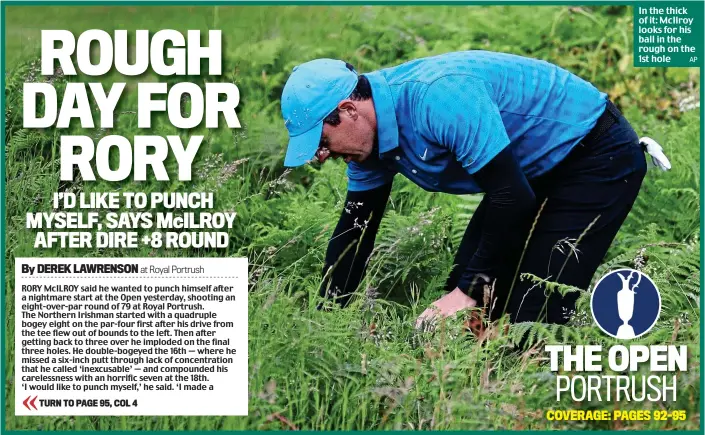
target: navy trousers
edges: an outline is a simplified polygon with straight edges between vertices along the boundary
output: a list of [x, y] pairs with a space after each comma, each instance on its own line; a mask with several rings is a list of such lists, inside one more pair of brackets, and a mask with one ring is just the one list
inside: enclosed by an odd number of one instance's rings
[[[508, 252], [503, 264], [499, 265], [494, 288], [494, 300], [488, 308], [491, 320], [498, 318], [507, 311], [512, 322], [539, 321], [550, 323], [566, 323], [574, 311], [578, 292], [572, 292], [562, 297], [558, 292], [547, 292], [543, 286], [520, 277], [524, 272], [551, 281], [587, 289], [595, 272], [634, 203], [646, 172], [646, 160], [637, 135], [629, 123], [610, 103], [605, 114], [613, 117], [615, 123], [599, 135], [580, 142], [563, 161], [547, 173], [530, 181], [539, 205], [546, 201], [539, 215], [520, 264], [521, 252]], [[467, 228], [455, 258], [455, 266], [445, 286], [449, 291], [455, 288], [464, 268], [456, 266], [468, 264], [478, 245], [486, 206], [483, 200], [476, 210]], [[520, 231], [526, 241], [534, 219], [521, 228], [508, 228], [507, 231]]]

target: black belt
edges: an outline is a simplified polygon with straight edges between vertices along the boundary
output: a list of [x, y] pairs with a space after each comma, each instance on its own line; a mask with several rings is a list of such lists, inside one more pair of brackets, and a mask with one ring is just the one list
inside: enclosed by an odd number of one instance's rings
[[613, 124], [617, 123], [619, 119], [622, 115], [615, 105], [608, 99], [605, 111], [603, 113], [599, 118], [596, 124], [593, 128], [582, 140], [583, 144], [588, 144], [602, 136]]

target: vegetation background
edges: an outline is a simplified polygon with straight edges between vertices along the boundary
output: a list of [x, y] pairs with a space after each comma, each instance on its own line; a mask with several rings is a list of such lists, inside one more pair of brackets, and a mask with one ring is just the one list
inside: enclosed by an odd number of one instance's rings
[[[379, 429], [698, 429], [700, 420], [700, 168], [699, 69], [632, 67], [632, 9], [624, 6], [417, 6], [138, 7], [54, 6], [7, 6], [5, 18], [6, 227], [5, 388], [7, 429], [88, 430]], [[547, 366], [544, 344], [617, 344], [594, 325], [589, 313], [589, 293], [584, 292], [572, 324], [564, 327], [529, 324], [494, 326], [481, 343], [463, 328], [463, 316], [448, 321], [433, 333], [416, 333], [413, 319], [440, 294], [460, 237], [480, 197], [429, 194], [398, 176], [367, 276], [352, 307], [328, 313], [314, 309], [326, 245], [342, 207], [346, 189], [343, 162], [285, 170], [282, 166], [286, 134], [279, 112], [279, 95], [293, 65], [318, 57], [344, 58], [364, 72], [423, 56], [464, 49], [485, 49], [526, 55], [559, 64], [608, 92], [640, 134], [657, 138], [671, 158], [674, 169], [666, 174], [651, 168], [635, 206], [595, 277], [618, 267], [638, 267], [653, 278], [661, 291], [664, 309], [654, 330], [634, 343], [689, 345], [689, 371], [679, 374], [677, 402], [620, 403], [555, 401], [555, 377]], [[14, 257], [19, 256], [156, 256], [248, 256], [250, 263], [249, 354], [250, 396], [248, 417], [14, 417]], [[81, 128], [32, 130], [22, 129], [22, 82], [50, 80], [60, 89], [68, 81], [87, 81], [87, 77], [39, 76], [39, 29], [65, 28], [78, 33], [87, 29], [222, 29], [224, 33], [224, 76], [188, 78], [192, 81], [226, 80], [237, 84], [243, 97], [238, 112], [243, 129], [177, 131], [161, 117], [153, 134], [207, 135], [196, 160], [194, 182], [59, 182], [58, 138], [62, 134], [81, 134]], [[34, 233], [25, 229], [25, 213], [50, 210], [53, 191], [216, 191], [217, 209], [238, 212], [228, 250], [33, 250]], [[686, 421], [548, 422], [543, 415], [547, 409], [662, 409], [687, 411]], [[86, 133], [97, 139], [107, 134], [137, 135], [135, 83], [157, 77], [124, 78], [112, 73], [103, 82], [129, 81], [113, 131], [93, 130]], [[527, 332], [530, 347], [518, 351], [513, 345]]]

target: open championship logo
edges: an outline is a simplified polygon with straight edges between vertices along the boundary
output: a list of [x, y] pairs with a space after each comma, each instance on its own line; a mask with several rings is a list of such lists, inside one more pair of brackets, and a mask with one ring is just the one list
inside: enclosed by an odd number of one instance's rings
[[601, 329], [610, 336], [621, 339], [631, 339], [636, 338], [648, 332], [655, 324], [658, 319], [661, 308], [661, 297], [653, 281], [646, 275], [636, 270], [628, 269], [621, 269], [609, 273], [601, 278], [596, 285], [591, 297], [591, 309], [594, 320]]

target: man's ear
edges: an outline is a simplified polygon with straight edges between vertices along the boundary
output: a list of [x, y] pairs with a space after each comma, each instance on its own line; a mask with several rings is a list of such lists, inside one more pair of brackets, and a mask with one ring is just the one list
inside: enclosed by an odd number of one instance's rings
[[358, 116], [357, 108], [354, 101], [349, 99], [341, 101], [338, 105], [338, 109], [340, 114], [344, 114], [353, 120], [356, 120]]

